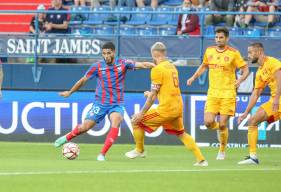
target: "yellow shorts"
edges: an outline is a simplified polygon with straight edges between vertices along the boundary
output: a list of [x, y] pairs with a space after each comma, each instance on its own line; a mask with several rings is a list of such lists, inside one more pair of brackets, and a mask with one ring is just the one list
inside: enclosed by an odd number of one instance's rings
[[179, 135], [185, 132], [184, 127], [183, 120], [182, 116], [176, 117], [170, 118], [172, 117], [165, 117], [158, 113], [156, 109], [150, 109], [150, 110], [146, 112], [141, 122], [136, 125], [137, 126], [140, 128], [144, 129], [146, 132], [151, 133], [158, 129], [161, 125], [163, 128], [168, 134]]
[[217, 114], [225, 115], [234, 116], [236, 109], [236, 98], [223, 98], [207, 97], [207, 100], [205, 104], [205, 112], [209, 112]]
[[278, 120], [281, 119], [281, 114], [280, 109], [279, 107], [279, 112], [273, 112], [272, 108], [273, 104], [271, 101], [269, 101], [265, 103], [260, 106], [260, 108], [262, 108], [266, 113], [268, 117], [267, 121], [269, 124]]

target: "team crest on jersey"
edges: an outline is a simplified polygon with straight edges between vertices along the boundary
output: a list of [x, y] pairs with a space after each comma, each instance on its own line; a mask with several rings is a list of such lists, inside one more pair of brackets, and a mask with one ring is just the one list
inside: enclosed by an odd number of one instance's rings
[[227, 56], [225, 58], [224, 56], [224, 61], [227, 62], [231, 59]]
[[59, 13], [57, 16], [57, 19], [60, 19], [61, 17], [61, 15]]

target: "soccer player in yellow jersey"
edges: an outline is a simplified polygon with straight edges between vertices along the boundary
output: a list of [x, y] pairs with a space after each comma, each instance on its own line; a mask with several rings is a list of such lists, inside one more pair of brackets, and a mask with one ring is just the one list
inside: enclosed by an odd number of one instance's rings
[[[156, 42], [151, 48], [151, 53], [156, 67], [152, 68], [151, 73], [151, 90], [144, 93], [147, 99], [145, 104], [139, 113], [135, 114], [132, 118], [133, 130], [133, 134], [136, 144], [136, 148], [133, 150], [126, 153], [125, 155], [129, 158], [133, 159], [137, 157], [145, 157], [144, 148], [144, 139], [145, 131], [150, 133], [162, 126], [168, 134], [176, 135], [188, 149], [192, 151], [198, 161], [193, 166], [208, 166], [208, 163], [202, 155], [200, 150], [191, 136], [185, 132], [183, 122], [183, 103], [178, 80], [178, 72], [175, 66], [168, 61], [166, 57], [166, 46], [160, 42]], [[155, 109], [150, 109], [150, 108], [158, 96], [159, 106]]]
[[256, 73], [254, 90], [251, 95], [248, 105], [244, 113], [239, 117], [238, 122], [239, 124], [247, 117], [251, 110], [255, 105], [264, 88], [267, 86], [270, 88], [271, 94], [270, 100], [260, 106], [255, 114], [251, 116], [248, 122], [248, 134], [249, 154], [246, 158], [237, 164], [259, 164], [256, 152], [257, 151], [258, 129], [258, 124], [264, 121], [271, 123], [280, 119], [281, 119], [281, 108], [280, 104], [281, 86], [281, 63], [278, 59], [271, 57], [265, 55], [263, 45], [260, 43], [252, 43], [248, 48], [248, 57], [251, 63], [256, 63], [259, 65], [258, 69]]
[[[219, 160], [225, 160], [225, 149], [227, 145], [228, 139], [228, 130], [227, 125], [229, 117], [235, 115], [236, 105], [236, 89], [239, 87], [240, 83], [246, 79], [249, 73], [249, 69], [247, 64], [245, 63], [238, 50], [235, 49], [227, 45], [229, 38], [229, 32], [227, 28], [216, 28], [215, 38], [216, 46], [208, 47], [204, 55], [203, 62], [191, 78], [187, 80], [187, 85], [191, 85], [193, 81], [197, 78], [209, 68], [209, 87], [207, 96], [207, 100], [205, 104], [204, 119], [204, 123], [207, 128], [214, 130], [218, 130], [218, 139], [220, 143], [220, 147], [216, 159]], [[240, 79], [236, 79], [236, 69], [239, 68], [242, 72]], [[219, 123], [215, 120], [219, 114]]]

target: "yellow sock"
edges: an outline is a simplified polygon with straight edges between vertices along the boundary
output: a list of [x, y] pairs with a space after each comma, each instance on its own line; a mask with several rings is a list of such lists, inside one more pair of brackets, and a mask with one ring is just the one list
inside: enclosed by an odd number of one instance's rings
[[198, 161], [200, 161], [205, 160], [205, 159], [197, 145], [194, 140], [189, 134], [185, 133], [179, 137], [182, 142], [183, 142], [187, 149], [191, 150], [195, 156]]
[[144, 134], [145, 136], [144, 130], [140, 128], [137, 126], [133, 128], [133, 134], [136, 145], [136, 150], [139, 152], [143, 152], [144, 150]]
[[217, 130], [219, 127], [219, 123], [218, 122], [214, 122], [209, 126], [211, 127], [207, 127], [212, 130]]
[[227, 147], [228, 139], [228, 128], [226, 128], [222, 130], [219, 130], [220, 143], [220, 147], [219, 151], [222, 152], [224, 152], [226, 147]]
[[258, 127], [256, 126], [248, 126], [248, 142], [250, 155], [256, 155], [257, 148], [258, 132]]

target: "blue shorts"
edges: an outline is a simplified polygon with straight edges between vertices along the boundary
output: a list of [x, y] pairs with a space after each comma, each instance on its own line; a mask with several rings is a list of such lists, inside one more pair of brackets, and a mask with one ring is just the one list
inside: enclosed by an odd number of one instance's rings
[[124, 111], [125, 109], [123, 105], [103, 105], [95, 103], [92, 106], [92, 107], [87, 114], [85, 119], [88, 120], [92, 120], [98, 123], [104, 119], [107, 114], [109, 115], [113, 112], [116, 112], [121, 114], [122, 117], [124, 115]]

